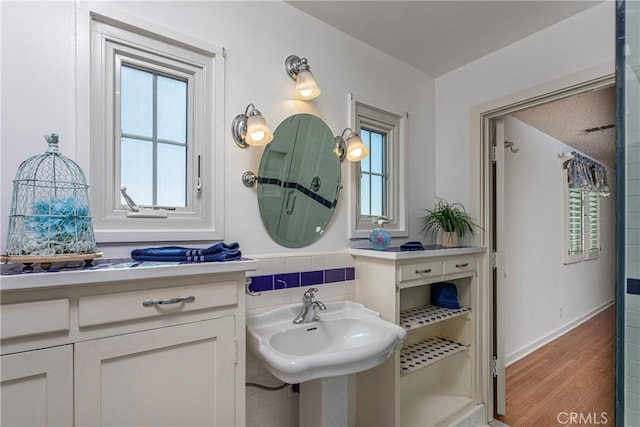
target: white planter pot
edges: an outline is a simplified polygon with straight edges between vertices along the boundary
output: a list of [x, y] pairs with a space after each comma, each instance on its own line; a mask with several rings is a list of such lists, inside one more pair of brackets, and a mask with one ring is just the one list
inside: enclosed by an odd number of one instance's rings
[[459, 245], [459, 239], [457, 233], [443, 232], [441, 234], [441, 245], [445, 247], [458, 247]]

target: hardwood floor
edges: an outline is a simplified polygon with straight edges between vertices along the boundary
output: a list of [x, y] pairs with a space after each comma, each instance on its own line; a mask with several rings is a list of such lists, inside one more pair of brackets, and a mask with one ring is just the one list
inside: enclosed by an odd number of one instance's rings
[[513, 427], [530, 427], [614, 425], [615, 391], [614, 367], [615, 363], [615, 306], [608, 308], [583, 324], [508, 367], [506, 371], [506, 416], [497, 418], [502, 422]]

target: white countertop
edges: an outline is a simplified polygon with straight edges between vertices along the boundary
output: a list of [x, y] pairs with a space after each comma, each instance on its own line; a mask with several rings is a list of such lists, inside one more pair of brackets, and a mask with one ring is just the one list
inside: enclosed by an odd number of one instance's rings
[[[0, 277], [0, 291], [7, 291], [50, 288], [55, 287], [96, 284], [120, 281], [162, 278], [174, 276], [186, 276], [203, 275], [257, 270], [260, 264], [258, 260], [248, 259], [243, 259], [237, 261], [194, 263], [190, 264], [145, 262], [141, 263], [131, 260], [101, 260], [93, 266], [56, 270], [55, 266], [49, 271], [18, 272], [22, 269], [22, 265], [3, 265], [3, 273]], [[6, 275], [9, 266], [14, 266]]]
[[484, 253], [487, 249], [484, 247], [467, 247], [445, 248], [441, 246], [426, 246], [425, 250], [417, 251], [402, 251], [397, 247], [393, 247], [383, 251], [366, 248], [349, 248], [347, 252], [354, 256], [358, 256], [394, 260], [406, 260], [448, 256], [475, 254]]

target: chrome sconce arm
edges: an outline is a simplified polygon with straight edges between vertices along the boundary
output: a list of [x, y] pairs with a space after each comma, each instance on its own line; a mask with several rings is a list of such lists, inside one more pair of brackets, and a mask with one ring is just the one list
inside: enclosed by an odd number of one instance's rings
[[244, 114], [237, 115], [233, 120], [231, 126], [231, 131], [233, 139], [237, 146], [241, 148], [246, 148], [249, 146], [264, 146], [273, 140], [273, 135], [261, 113], [255, 108], [254, 104], [249, 104], [246, 109]]
[[[364, 144], [359, 136], [350, 128], [346, 128], [341, 135], [335, 137], [335, 153], [339, 156], [341, 163], [345, 158], [352, 162], [357, 162], [367, 157], [369, 153], [369, 149]], [[344, 138], [346, 133], [346, 139]]]

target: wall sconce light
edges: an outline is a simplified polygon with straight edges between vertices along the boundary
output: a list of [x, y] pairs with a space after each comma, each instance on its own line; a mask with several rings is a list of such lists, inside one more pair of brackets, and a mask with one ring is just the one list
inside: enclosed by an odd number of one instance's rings
[[243, 149], [249, 146], [264, 146], [273, 140], [273, 135], [260, 111], [257, 110], [253, 104], [249, 104], [246, 109], [245, 113], [237, 115], [232, 122], [232, 136], [236, 144]]
[[290, 55], [285, 60], [284, 66], [287, 73], [291, 79], [296, 80], [296, 86], [294, 90], [294, 99], [303, 100], [310, 100], [316, 98], [321, 94], [321, 90], [314, 78], [311, 72], [306, 58], [301, 58], [295, 55]]
[[[335, 145], [336, 143], [335, 152], [340, 158], [341, 163], [346, 156], [346, 159], [352, 162], [358, 162], [368, 156], [369, 150], [364, 144], [359, 136], [351, 128], [346, 128], [341, 135], [335, 137]], [[348, 132], [346, 140], [344, 136]]]

